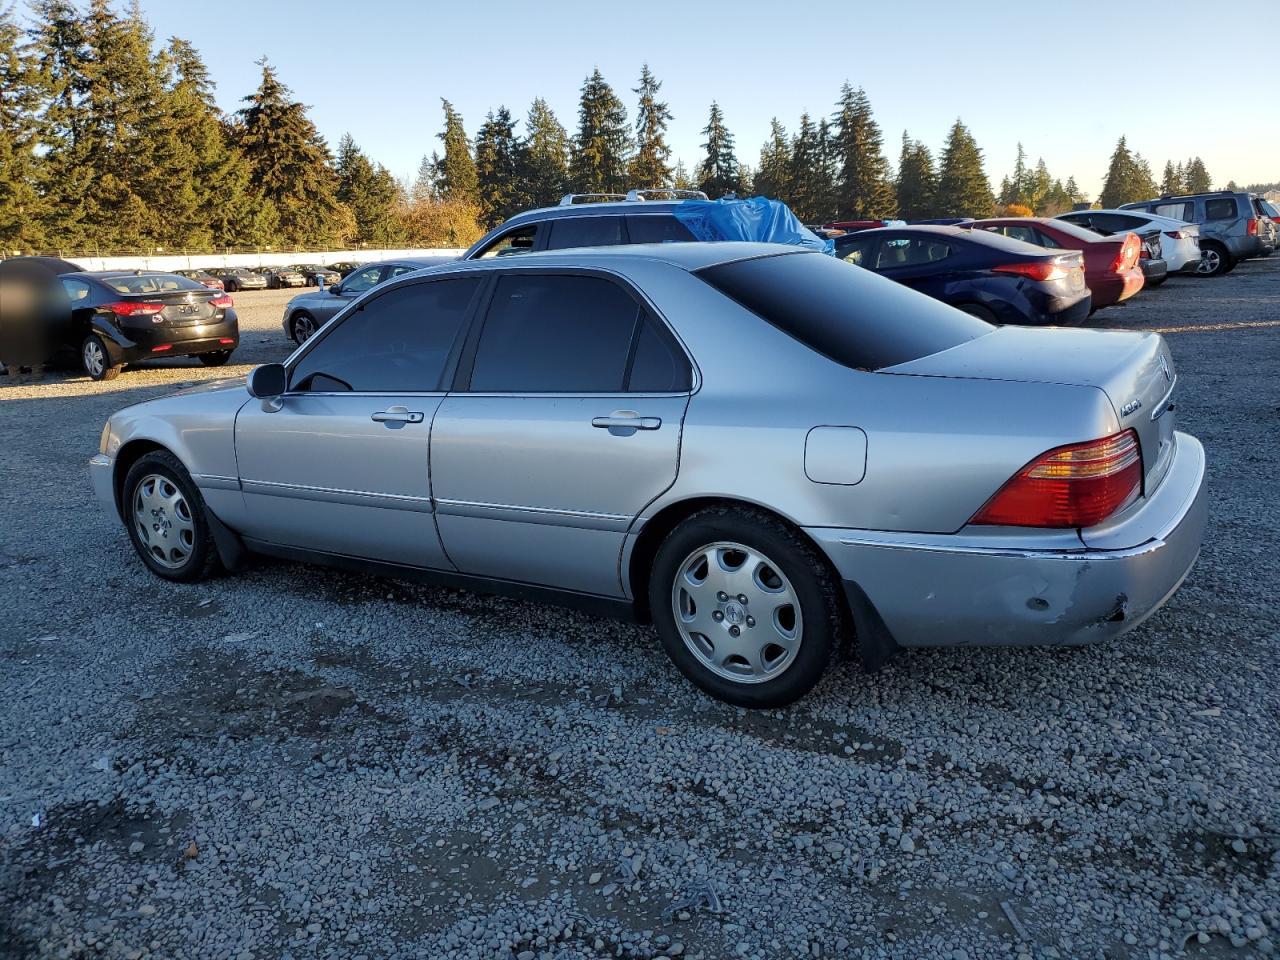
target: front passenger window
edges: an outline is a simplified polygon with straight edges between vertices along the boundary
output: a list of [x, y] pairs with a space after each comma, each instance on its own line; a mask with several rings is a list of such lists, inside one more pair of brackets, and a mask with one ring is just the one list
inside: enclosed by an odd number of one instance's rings
[[465, 277], [411, 284], [375, 297], [317, 340], [291, 371], [290, 390], [298, 392], [349, 392], [394, 393], [433, 392], [441, 389], [447, 358], [463, 326], [471, 303], [482, 281], [477, 277]]
[[536, 240], [538, 227], [537, 224], [518, 228], [502, 235], [494, 240], [477, 254], [473, 259], [483, 259], [493, 257], [502, 257], [533, 252]]
[[370, 289], [377, 284], [383, 268], [379, 267], [370, 267], [356, 272], [341, 283], [342, 292], [352, 294], [359, 293]]

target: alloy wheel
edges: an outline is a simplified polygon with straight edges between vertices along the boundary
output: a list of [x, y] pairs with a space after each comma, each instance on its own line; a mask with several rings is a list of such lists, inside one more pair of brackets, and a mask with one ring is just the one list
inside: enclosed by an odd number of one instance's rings
[[1217, 273], [1221, 269], [1222, 263], [1222, 259], [1219, 252], [1211, 248], [1206, 248], [1201, 251], [1201, 259], [1197, 268], [1197, 272], [1201, 274], [1212, 275]]
[[294, 319], [294, 329], [295, 339], [299, 344], [303, 343], [311, 337], [316, 331], [316, 325], [310, 316], [304, 314]]
[[169, 477], [159, 474], [146, 474], [135, 489], [133, 508], [134, 525], [141, 544], [155, 562], [169, 569], [180, 569], [189, 559], [195, 548], [195, 521], [185, 496]]
[[801, 606], [793, 586], [778, 566], [763, 553], [736, 542], [725, 541], [708, 544], [691, 552], [679, 566], [670, 597], [676, 625], [687, 648], [707, 670], [736, 683], [758, 683], [774, 679], [794, 664], [803, 636]]
[[96, 338], [88, 338], [84, 344], [82, 351], [83, 362], [86, 370], [93, 378], [101, 377], [106, 367], [106, 356], [103, 348]]

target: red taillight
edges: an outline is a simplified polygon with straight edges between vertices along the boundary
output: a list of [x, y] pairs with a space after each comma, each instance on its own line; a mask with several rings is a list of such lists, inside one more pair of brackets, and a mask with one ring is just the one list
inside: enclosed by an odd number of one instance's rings
[[152, 347], [152, 352], [164, 352], [169, 350], [172, 348], [172, 344], [165, 344]]
[[1043, 260], [1009, 264], [992, 268], [993, 272], [1012, 274], [1023, 276], [1036, 281], [1043, 281], [1063, 279], [1069, 275], [1068, 269], [1054, 261]]
[[974, 524], [1058, 528], [1090, 527], [1133, 502], [1141, 493], [1142, 459], [1137, 433], [1131, 429], [1103, 439], [1055, 448], [1042, 455], [1018, 472], [978, 512], [970, 522]]
[[220, 308], [228, 308], [232, 307], [234, 302], [231, 296], [227, 294], [223, 294], [213, 298], [209, 301], [212, 306]]
[[232, 338], [220, 338], [220, 345], [233, 345], [236, 341]]
[[1246, 229], [1248, 236], [1258, 236], [1259, 222], [1256, 218], [1250, 218], [1247, 222]]
[[117, 302], [104, 305], [102, 309], [110, 311], [119, 316], [129, 316], [142, 315], [147, 316], [157, 314], [165, 309], [165, 305], [161, 303], [131, 302]]
[[1144, 245], [1140, 253], [1140, 260], [1147, 260], [1151, 259], [1151, 251]]
[[1181, 240], [1189, 238], [1190, 235], [1180, 230], [1176, 230], [1172, 231], [1165, 231], [1165, 235], [1175, 240]]
[[1126, 236], [1110, 268], [1111, 272], [1118, 274], [1123, 273], [1134, 267], [1140, 257], [1141, 249], [1141, 244], [1137, 235], [1131, 233]]

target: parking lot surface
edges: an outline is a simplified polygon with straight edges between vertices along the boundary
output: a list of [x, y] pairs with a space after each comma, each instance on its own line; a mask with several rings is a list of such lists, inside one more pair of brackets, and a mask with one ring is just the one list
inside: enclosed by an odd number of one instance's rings
[[1212, 517], [1198, 567], [1162, 611], [1120, 640], [1077, 650], [940, 649], [905, 652], [875, 676], [841, 663], [809, 698], [784, 711], [749, 713], [709, 700], [680, 678], [648, 629], [543, 606], [263, 560], [242, 575], [181, 587], [148, 575], [119, 526], [92, 498], [85, 470], [106, 417], [121, 406], [288, 355], [279, 319], [289, 291], [236, 294], [244, 345], [221, 371], [178, 359], [130, 369], [109, 384], [58, 371], [0, 378], [0, 956], [25, 957], [760, 957], [1254, 957], [1280, 951], [1280, 497], [1280, 255], [1211, 280], [1179, 277], [1095, 318], [1103, 325], [1165, 332], [1179, 367], [1178, 425], [1202, 439], [1209, 458]]

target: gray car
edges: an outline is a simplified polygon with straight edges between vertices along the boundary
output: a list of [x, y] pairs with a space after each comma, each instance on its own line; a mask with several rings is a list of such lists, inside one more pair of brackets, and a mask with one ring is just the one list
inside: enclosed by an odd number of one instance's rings
[[787, 704], [811, 689], [847, 636], [872, 668], [899, 646], [1078, 644], [1115, 636], [1143, 621], [1175, 591], [1198, 556], [1206, 512], [1204, 452], [1194, 437], [1174, 431], [1174, 368], [1159, 334], [993, 326], [831, 256], [776, 245], [687, 243], [591, 249], [453, 263], [383, 283], [352, 303], [282, 364], [125, 408], [110, 418], [90, 468], [97, 494], [119, 516], [140, 559], [160, 578], [188, 582], [257, 553], [566, 602], [654, 622], [665, 652], [696, 685], [726, 701], [755, 708]]
[[1121, 205], [1120, 210], [1135, 209], [1200, 225], [1201, 264], [1198, 271], [1201, 275], [1216, 276], [1229, 272], [1239, 261], [1266, 255], [1265, 241], [1260, 232], [1260, 221], [1255, 211], [1253, 199], [1249, 193], [1224, 190], [1205, 194], [1172, 196]]
[[300, 294], [289, 301], [285, 308], [282, 324], [285, 333], [298, 343], [302, 343], [355, 298], [382, 283], [401, 275], [435, 265], [452, 262], [452, 257], [422, 257], [393, 260], [362, 266], [331, 286]]

